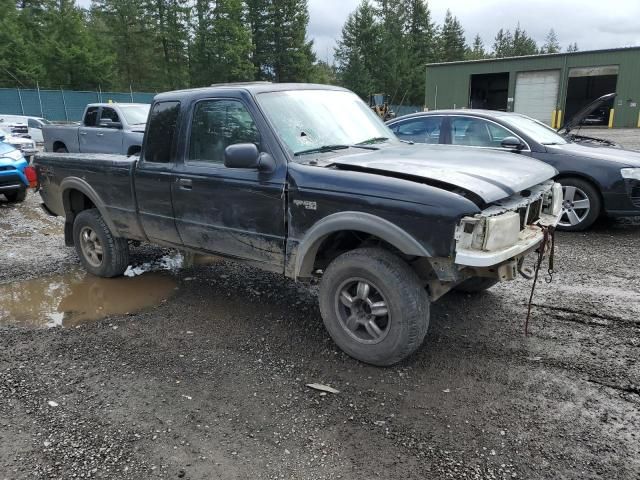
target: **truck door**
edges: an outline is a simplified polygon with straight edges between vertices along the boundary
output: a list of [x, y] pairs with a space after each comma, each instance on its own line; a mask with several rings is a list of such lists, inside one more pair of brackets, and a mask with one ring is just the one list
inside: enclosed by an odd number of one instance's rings
[[171, 189], [174, 179], [177, 123], [180, 109], [180, 103], [176, 101], [156, 102], [150, 111], [148, 128], [141, 157], [136, 167], [134, 178], [134, 184], [140, 223], [147, 237], [153, 242], [166, 245], [179, 246], [181, 242], [174, 219], [171, 194]]
[[285, 228], [284, 188], [286, 177], [286, 162], [280, 163], [272, 173], [260, 172], [256, 169], [235, 169], [224, 167], [224, 149], [232, 144], [255, 143], [260, 151], [271, 154], [274, 142], [262, 116], [238, 98], [213, 98], [196, 101], [189, 109], [188, 129], [184, 147], [184, 162], [176, 166], [176, 177], [172, 186], [174, 210], [178, 230], [185, 246], [205, 252], [214, 252], [255, 262], [264, 268], [282, 272], [284, 268]]
[[121, 154], [126, 152], [122, 152], [123, 133], [121, 120], [115, 109], [110, 107], [102, 107], [100, 111], [100, 115], [97, 126], [90, 133], [93, 152], [101, 153]]
[[87, 107], [83, 121], [83, 123], [78, 129], [78, 147], [80, 152], [90, 153], [95, 151], [91, 148], [95, 137], [95, 130], [98, 124], [99, 111], [100, 107], [97, 106]]

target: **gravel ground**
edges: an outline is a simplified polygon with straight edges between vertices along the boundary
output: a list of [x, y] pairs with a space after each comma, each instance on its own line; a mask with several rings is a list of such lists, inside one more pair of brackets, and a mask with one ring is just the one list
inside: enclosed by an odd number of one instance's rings
[[632, 129], [610, 129], [602, 127], [603, 128], [586, 128], [582, 127], [579, 132], [573, 132], [582, 135], [610, 140], [617, 143], [627, 149], [640, 150], [640, 128]]
[[[323, 328], [314, 287], [300, 285], [279, 276], [220, 261], [172, 273], [178, 288], [172, 299], [138, 313], [108, 317], [73, 328], [38, 329], [0, 325], [0, 479], [59, 479], [80, 478], [127, 479], [183, 478], [312, 479], [465, 479], [469, 478], [640, 479], [640, 255], [638, 222], [604, 222], [586, 234], [558, 234], [557, 272], [551, 284], [539, 281], [529, 336], [522, 334], [530, 283], [522, 280], [500, 285], [479, 296], [449, 294], [433, 306], [429, 336], [417, 354], [397, 367], [381, 369], [358, 363], [337, 350]], [[12, 282], [65, 273], [77, 267], [74, 251], [63, 246], [60, 220], [47, 218], [37, 209], [38, 197], [33, 195], [18, 207], [0, 203], [0, 288]], [[152, 261], [167, 253], [159, 248], [136, 247], [132, 262]], [[304, 386], [312, 381], [333, 386], [341, 392], [325, 395]]]

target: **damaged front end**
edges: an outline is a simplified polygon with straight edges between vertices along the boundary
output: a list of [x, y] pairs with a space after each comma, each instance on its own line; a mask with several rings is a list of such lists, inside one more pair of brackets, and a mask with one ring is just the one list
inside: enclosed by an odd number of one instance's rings
[[455, 232], [456, 250], [454, 263], [460, 268], [467, 271], [468, 276], [477, 276], [494, 277], [502, 281], [515, 279], [518, 271], [522, 271], [522, 262], [527, 254], [536, 249], [544, 239], [544, 227], [555, 227], [560, 218], [562, 207], [562, 186], [550, 180], [493, 204], [478, 214], [462, 218]]

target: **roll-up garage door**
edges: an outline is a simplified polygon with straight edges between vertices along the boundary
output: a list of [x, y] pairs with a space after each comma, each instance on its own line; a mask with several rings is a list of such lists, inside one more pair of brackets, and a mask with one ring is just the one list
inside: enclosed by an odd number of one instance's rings
[[515, 94], [514, 111], [531, 117], [541, 121], [547, 124], [551, 124], [552, 113], [555, 108], [557, 103], [560, 79], [560, 70], [547, 70], [539, 71], [521, 72], [517, 73]]

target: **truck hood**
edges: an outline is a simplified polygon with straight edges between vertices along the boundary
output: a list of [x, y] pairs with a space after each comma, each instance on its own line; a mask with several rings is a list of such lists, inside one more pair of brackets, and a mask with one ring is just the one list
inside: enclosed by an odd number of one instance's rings
[[479, 197], [486, 203], [494, 202], [548, 180], [556, 175], [557, 171], [549, 165], [522, 155], [488, 149], [418, 144], [414, 145], [403, 144], [383, 148], [379, 150], [344, 156], [332, 159], [332, 164], [340, 169], [354, 170], [412, 179], [428, 183], [443, 184], [465, 190]]

